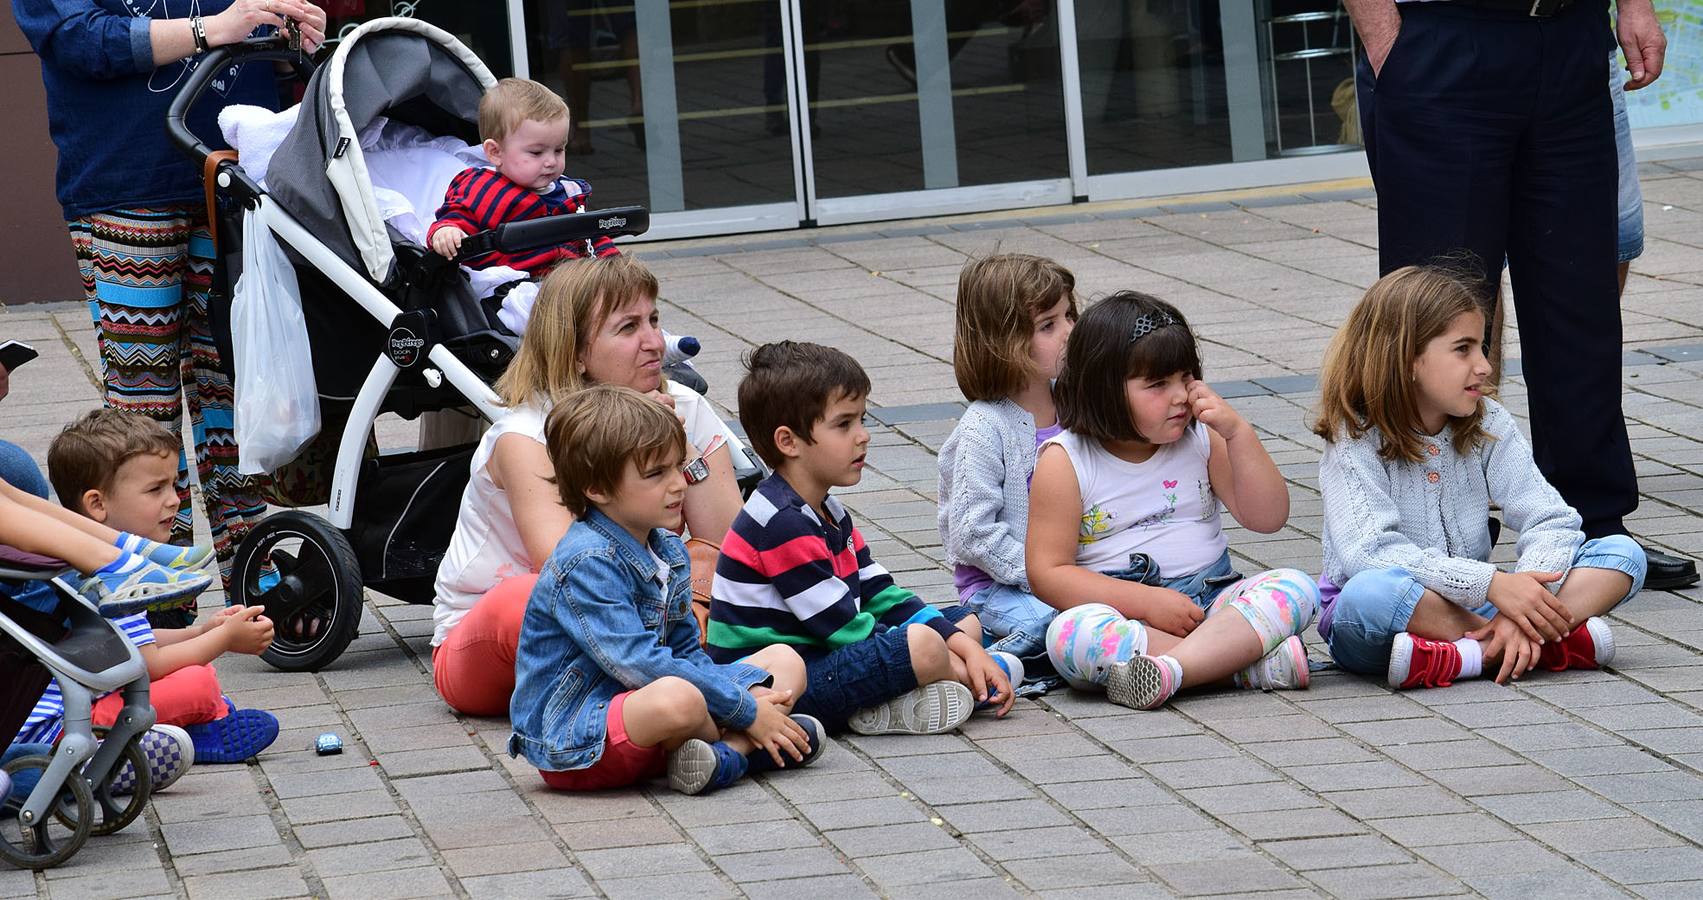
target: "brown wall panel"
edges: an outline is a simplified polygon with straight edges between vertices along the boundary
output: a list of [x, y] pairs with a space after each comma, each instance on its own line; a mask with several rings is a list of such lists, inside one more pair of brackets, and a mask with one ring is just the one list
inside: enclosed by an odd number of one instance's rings
[[6, 161], [5, 202], [0, 204], [0, 260], [0, 304], [81, 298], [82, 292], [61, 211], [54, 194], [54, 173], [57, 155], [49, 137], [39, 63], [9, 14], [0, 15], [0, 83], [9, 86], [0, 96], [0, 160]]

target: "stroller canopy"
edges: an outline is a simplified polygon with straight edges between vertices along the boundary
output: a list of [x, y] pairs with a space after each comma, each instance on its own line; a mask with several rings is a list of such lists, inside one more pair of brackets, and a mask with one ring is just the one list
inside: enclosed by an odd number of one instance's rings
[[479, 99], [496, 80], [478, 57], [448, 33], [428, 23], [411, 18], [389, 17], [368, 21], [343, 38], [330, 61], [319, 68], [309, 82], [297, 122], [274, 155], [267, 178], [271, 197], [348, 264], [381, 284], [389, 277], [395, 260], [390, 237], [376, 200], [360, 143], [360, 132], [379, 117], [416, 125], [436, 135], [457, 137], [477, 144]]

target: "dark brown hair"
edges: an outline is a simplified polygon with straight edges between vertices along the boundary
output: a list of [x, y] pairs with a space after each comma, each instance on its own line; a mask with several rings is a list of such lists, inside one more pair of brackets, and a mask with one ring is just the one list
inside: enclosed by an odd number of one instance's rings
[[104, 408], [94, 410], [65, 426], [50, 444], [47, 457], [49, 479], [63, 507], [82, 514], [81, 498], [88, 490], [110, 491], [119, 468], [131, 458], [145, 454], [175, 456], [180, 452], [179, 441], [159, 423], [141, 414], [118, 409]]
[[546, 446], [563, 506], [580, 518], [591, 504], [587, 492], [614, 494], [620, 483], [629, 459], [640, 469], [670, 457], [676, 464], [684, 461], [687, 443], [683, 425], [669, 408], [625, 386], [596, 385], [586, 388], [553, 405], [545, 424]]
[[[1065, 361], [1053, 390], [1060, 425], [1069, 431], [1101, 441], [1146, 440], [1136, 426], [1127, 397], [1126, 382], [1139, 378], [1162, 378], [1181, 371], [1199, 380], [1203, 373], [1195, 338], [1180, 310], [1163, 300], [1135, 291], [1122, 291], [1107, 297], [1086, 309], [1066, 345]], [[1145, 315], [1152, 330], [1132, 340], [1138, 324]], [[1171, 323], [1159, 325], [1168, 316]]]
[[[1432, 266], [1410, 266], [1395, 270], [1377, 281], [1350, 313], [1327, 347], [1320, 376], [1320, 403], [1312, 428], [1316, 435], [1333, 442], [1345, 436], [1356, 440], [1375, 428], [1383, 438], [1379, 456], [1386, 460], [1423, 461], [1422, 427], [1413, 374], [1414, 363], [1429, 342], [1443, 334], [1458, 316], [1471, 312], [1484, 313], [1479, 285], [1472, 273]], [[1456, 452], [1466, 454], [1475, 444], [1493, 439], [1480, 427], [1484, 408], [1482, 402], [1471, 416], [1448, 419], [1453, 428], [1451, 442]]]
[[747, 373], [738, 387], [739, 418], [751, 446], [769, 467], [778, 467], [784, 458], [774, 443], [774, 433], [780, 426], [787, 426], [806, 443], [811, 443], [811, 429], [835, 398], [862, 399], [869, 394], [872, 385], [866, 373], [855, 359], [838, 349], [808, 342], [781, 341], [758, 346], [746, 356]]
[[1068, 300], [1066, 317], [1074, 321], [1077, 316], [1074, 275], [1054, 260], [1027, 254], [999, 254], [968, 261], [958, 279], [953, 365], [958, 387], [968, 400], [995, 400], [1006, 398], [1021, 390], [1034, 374], [1034, 363], [1029, 357], [1035, 317], [1048, 311], [1062, 299]]

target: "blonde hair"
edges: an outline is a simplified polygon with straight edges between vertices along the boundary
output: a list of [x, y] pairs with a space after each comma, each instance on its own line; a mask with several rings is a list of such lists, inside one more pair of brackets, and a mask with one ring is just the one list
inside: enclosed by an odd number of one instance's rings
[[503, 78], [482, 96], [478, 109], [478, 122], [481, 139], [502, 141], [524, 121], [552, 122], [569, 115], [568, 107], [561, 97], [542, 84], [531, 80], [515, 78]]
[[629, 459], [641, 470], [659, 461], [684, 462], [687, 444], [683, 425], [670, 409], [625, 386], [597, 385], [583, 390], [553, 407], [545, 422], [546, 447], [562, 503], [575, 517], [583, 517], [592, 503], [587, 492], [613, 495], [619, 486]]
[[585, 385], [578, 362], [596, 330], [612, 311], [639, 296], [654, 298], [660, 290], [656, 278], [643, 264], [627, 255], [568, 262], [555, 268], [541, 283], [516, 356], [493, 387], [506, 406], [551, 405], [581, 390]]
[[177, 456], [180, 442], [160, 423], [141, 414], [117, 409], [103, 408], [94, 410], [65, 426], [50, 444], [47, 457], [49, 479], [63, 506], [81, 515], [82, 496], [89, 490], [110, 492], [120, 466], [134, 457], [145, 455]]
[[954, 372], [961, 392], [970, 400], [999, 400], [1017, 393], [1036, 372], [1029, 355], [1035, 316], [1048, 312], [1062, 297], [1068, 301], [1067, 317], [1076, 320], [1075, 277], [1068, 270], [1053, 260], [1026, 254], [999, 254], [969, 261], [960, 273], [956, 303], [956, 324], [953, 357]]
[[[1320, 377], [1320, 402], [1311, 430], [1330, 443], [1347, 436], [1356, 440], [1374, 429], [1383, 437], [1379, 456], [1388, 461], [1420, 462], [1423, 458], [1422, 427], [1413, 374], [1414, 363], [1430, 341], [1443, 334], [1456, 318], [1469, 312], [1485, 313], [1474, 282], [1441, 267], [1408, 265], [1379, 279], [1350, 313], [1327, 347]], [[1491, 437], [1481, 428], [1483, 404], [1471, 416], [1448, 419], [1453, 428], [1452, 445], [1462, 454]]]

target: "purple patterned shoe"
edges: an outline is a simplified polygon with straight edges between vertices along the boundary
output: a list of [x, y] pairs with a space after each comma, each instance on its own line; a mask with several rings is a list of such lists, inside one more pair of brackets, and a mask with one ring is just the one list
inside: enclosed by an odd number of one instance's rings
[[[140, 746], [149, 767], [153, 791], [158, 792], [168, 788], [188, 772], [195, 760], [195, 751], [191, 737], [183, 728], [171, 725], [155, 725], [141, 737]], [[128, 795], [135, 786], [135, 768], [126, 762], [114, 778], [112, 792], [116, 795]]]

